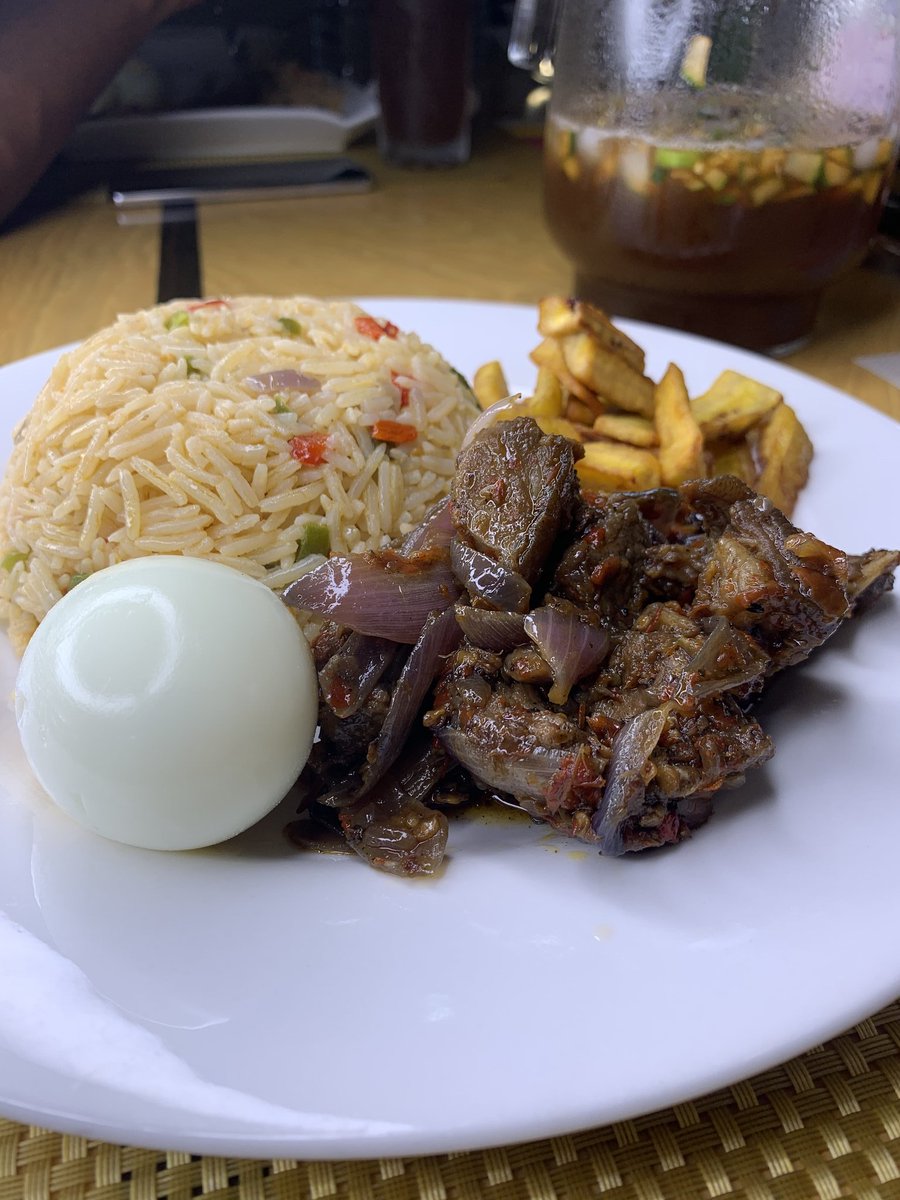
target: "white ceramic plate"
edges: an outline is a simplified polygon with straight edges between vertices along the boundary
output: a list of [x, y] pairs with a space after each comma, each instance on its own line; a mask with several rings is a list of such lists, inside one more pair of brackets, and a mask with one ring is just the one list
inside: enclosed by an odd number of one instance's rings
[[[0, 1110], [9, 1116], [116, 1142], [217, 1154], [316, 1158], [433, 1153], [539, 1137], [635, 1115], [746, 1077], [838, 1032], [900, 993], [900, 882], [896, 850], [900, 837], [895, 739], [900, 723], [900, 603], [890, 596], [807, 665], [776, 684], [762, 712], [779, 752], [741, 791], [723, 796], [713, 819], [691, 841], [669, 851], [610, 861], [528, 823], [453, 824], [444, 876], [425, 884], [386, 877], [351, 859], [298, 855], [279, 838], [284, 812], [216, 851], [168, 855], [118, 846], [82, 831], [56, 812], [30, 777], [19, 748], [10, 701], [15, 663], [5, 640], [0, 649], [0, 939]], [[810, 430], [817, 449], [812, 479], [797, 513], [798, 522], [848, 550], [900, 544], [897, 496], [900, 427], [847, 397], [774, 362], [685, 336], [635, 325], [627, 327], [648, 350], [649, 372], [657, 378], [670, 358], [682, 365], [695, 392], [728, 365], [783, 389]], [[382, 299], [367, 302], [373, 312], [419, 331], [465, 373], [499, 355], [513, 384], [527, 389], [534, 376], [526, 355], [536, 341], [534, 309], [471, 303]], [[55, 357], [52, 352], [0, 370], [4, 429], [29, 405]]]
[[318, 153], [335, 155], [373, 126], [380, 110], [373, 91], [346, 85], [345, 110], [339, 113], [320, 108], [288, 106], [259, 106], [198, 109], [160, 113], [94, 117], [79, 124], [65, 148], [66, 157], [75, 161], [188, 161]]

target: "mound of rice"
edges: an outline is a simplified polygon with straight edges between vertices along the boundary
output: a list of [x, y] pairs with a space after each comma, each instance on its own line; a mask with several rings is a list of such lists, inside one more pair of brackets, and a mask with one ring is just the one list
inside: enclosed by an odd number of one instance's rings
[[321, 554], [297, 554], [307, 546], [324, 549], [323, 524], [331, 552], [346, 553], [378, 548], [416, 524], [434, 501], [447, 493], [462, 436], [478, 410], [465, 383], [434, 349], [348, 302], [324, 302], [309, 298], [242, 297], [202, 304], [180, 300], [125, 316], [62, 358], [20, 427], [0, 492], [0, 618], [6, 620], [13, 646], [21, 653], [41, 618], [81, 576], [126, 559], [156, 553], [183, 554], [225, 563], [280, 589], [322, 560]]

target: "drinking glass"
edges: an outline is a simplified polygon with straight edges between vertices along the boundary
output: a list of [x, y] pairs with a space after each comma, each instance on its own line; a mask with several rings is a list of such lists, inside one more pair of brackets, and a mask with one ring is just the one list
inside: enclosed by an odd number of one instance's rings
[[470, 150], [471, 0], [374, 0], [374, 51], [381, 109], [378, 136], [380, 152], [388, 160], [402, 166], [439, 167], [457, 165], [468, 161]]

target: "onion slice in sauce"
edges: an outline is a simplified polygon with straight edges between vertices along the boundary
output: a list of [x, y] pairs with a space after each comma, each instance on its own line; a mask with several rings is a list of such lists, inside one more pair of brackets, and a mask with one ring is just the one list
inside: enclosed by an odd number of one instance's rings
[[518, 415], [525, 416], [529, 415], [527, 406], [529, 402], [521, 393], [515, 393], [499, 400], [483, 411], [479, 415], [468, 429], [460, 450], [465, 450], [479, 435], [486, 428], [492, 425], [499, 419], [509, 419]]
[[409, 532], [403, 539], [400, 546], [400, 553], [406, 555], [416, 552], [438, 548], [445, 549], [449, 547], [455, 531], [449, 497], [445, 497], [430, 508], [420, 523]]
[[721, 616], [711, 619], [706, 640], [688, 664], [684, 674], [689, 682], [689, 693], [696, 698], [740, 687], [754, 680], [762, 680], [771, 662], [770, 657], [743, 631], [735, 629], [726, 618]]
[[[353, 771], [316, 798], [318, 803], [328, 807], [343, 808], [362, 800], [384, 777], [404, 750], [411, 735], [424, 700], [440, 667], [442, 658], [454, 651], [463, 637], [455, 621], [452, 608], [429, 616], [414, 647], [407, 652], [396, 646], [390, 647], [398, 654], [408, 654], [392, 691], [389, 706], [377, 736], [369, 743], [366, 760], [358, 771]], [[377, 639], [363, 638], [363, 643], [374, 643]], [[391, 646], [385, 642], [380, 642], [380, 646]]]
[[457, 604], [455, 608], [456, 620], [468, 641], [478, 648], [501, 654], [523, 644], [527, 641], [524, 629], [524, 616], [519, 613], [474, 608], [463, 604]]
[[366, 760], [359, 772], [347, 775], [327, 792], [317, 797], [317, 802], [326, 806], [344, 809], [361, 801], [374, 789], [391, 769], [407, 745], [423, 703], [444, 658], [457, 648], [462, 637], [451, 609], [429, 615], [414, 647], [410, 651], [392, 691], [389, 707], [379, 732], [369, 745]]
[[447, 816], [425, 804], [450, 762], [442, 748], [427, 736], [409, 739], [402, 755], [369, 792], [339, 813], [339, 822], [348, 845], [370, 865], [390, 873], [405, 875], [433, 874], [443, 859], [448, 833]]
[[626, 850], [624, 835], [626, 822], [629, 818], [639, 816], [645, 797], [649, 760], [658, 743], [666, 724], [667, 710], [665, 706], [644, 711], [628, 719], [615, 736], [612, 745], [605, 789], [600, 803], [591, 820], [591, 827], [598, 839], [603, 855], [618, 856]]
[[388, 552], [332, 557], [288, 586], [281, 595], [286, 604], [327, 618], [354, 631], [406, 644], [415, 644], [430, 613], [446, 609], [458, 598], [460, 588], [453, 575], [446, 555], [435, 550], [406, 556]]
[[498, 791], [513, 796], [520, 806], [541, 820], [545, 793], [571, 753], [571, 748], [520, 745], [507, 754], [497, 754], [493, 748], [471, 731], [465, 731], [451, 724], [435, 730], [436, 736], [450, 755], [464, 766], [484, 789]]
[[555, 704], [565, 704], [572, 687], [581, 679], [595, 671], [609, 651], [609, 636], [606, 630], [589, 622], [577, 612], [546, 605], [533, 610], [524, 619], [524, 630], [550, 668], [554, 681], [548, 692], [548, 699]]
[[365, 795], [382, 777], [393, 764], [403, 749], [418, 714], [443, 659], [457, 648], [462, 638], [453, 609], [449, 608], [442, 612], [432, 614], [428, 617], [393, 690], [388, 711], [380, 731], [369, 747], [368, 759], [361, 772], [363, 783], [359, 796]]

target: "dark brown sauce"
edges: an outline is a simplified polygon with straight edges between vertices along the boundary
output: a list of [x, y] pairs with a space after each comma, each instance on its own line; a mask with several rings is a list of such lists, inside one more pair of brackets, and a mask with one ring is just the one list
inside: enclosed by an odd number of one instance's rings
[[486, 825], [533, 825], [538, 823], [521, 807], [509, 802], [494, 800], [487, 797], [461, 806], [448, 812], [451, 819], [466, 819]]

